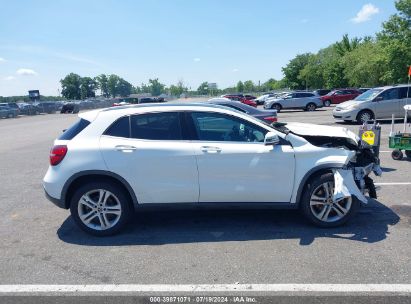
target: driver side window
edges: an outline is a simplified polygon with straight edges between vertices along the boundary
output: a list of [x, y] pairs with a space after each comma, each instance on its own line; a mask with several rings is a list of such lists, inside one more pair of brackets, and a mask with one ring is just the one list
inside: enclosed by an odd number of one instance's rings
[[218, 141], [241, 142], [264, 142], [265, 135], [268, 131], [247, 121], [228, 115], [215, 113], [199, 112], [195, 112], [191, 114], [196, 132], [198, 140], [205, 141]]

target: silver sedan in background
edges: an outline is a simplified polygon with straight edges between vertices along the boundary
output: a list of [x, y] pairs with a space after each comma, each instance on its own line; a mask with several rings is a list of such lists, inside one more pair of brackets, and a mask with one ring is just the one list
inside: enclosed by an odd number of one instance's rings
[[278, 113], [283, 109], [302, 109], [308, 111], [313, 111], [318, 108], [323, 107], [323, 103], [318, 95], [314, 93], [310, 92], [292, 92], [279, 98], [271, 98], [267, 99], [264, 103], [264, 109], [275, 109]]

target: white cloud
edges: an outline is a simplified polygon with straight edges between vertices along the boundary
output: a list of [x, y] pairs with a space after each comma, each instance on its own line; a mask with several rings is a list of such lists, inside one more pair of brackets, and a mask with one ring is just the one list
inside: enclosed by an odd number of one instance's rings
[[236, 68], [235, 68], [231, 71], [234, 72], [238, 72], [240, 70]]
[[16, 71], [16, 74], [21, 75], [29, 76], [36, 75], [38, 74], [38, 73], [31, 69], [23, 68], [21, 68]]
[[370, 20], [372, 16], [379, 13], [379, 8], [370, 3], [364, 5], [363, 6], [354, 18], [353, 18], [350, 20], [354, 23], [360, 23], [365, 22]]
[[0, 63], [7, 61], [4, 59], [4, 58], [0, 57]]
[[198, 58], [194, 58], [194, 60], [193, 58], [194, 62], [198, 62], [202, 59]]
[[3, 80], [10, 81], [15, 79], [15, 77], [13, 76], [8, 76], [3, 78], [5, 79]]

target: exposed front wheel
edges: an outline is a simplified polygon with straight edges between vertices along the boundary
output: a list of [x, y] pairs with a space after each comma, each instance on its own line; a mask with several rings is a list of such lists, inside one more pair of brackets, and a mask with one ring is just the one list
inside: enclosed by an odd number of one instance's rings
[[103, 236], [112, 235], [118, 233], [128, 222], [132, 212], [131, 203], [128, 197], [122, 188], [116, 185], [105, 182], [94, 182], [85, 185], [76, 190], [71, 200], [70, 209], [72, 215], [77, 225], [86, 232], [98, 236]]
[[324, 102], [324, 106], [327, 107], [329, 107], [331, 105], [331, 101], [329, 100], [325, 100]]
[[354, 197], [350, 197], [335, 201], [333, 200], [334, 188], [334, 179], [333, 174], [328, 173], [316, 177], [307, 184], [303, 195], [300, 207], [303, 214], [310, 222], [320, 227], [335, 227], [343, 224], [353, 217], [359, 206], [358, 200]]

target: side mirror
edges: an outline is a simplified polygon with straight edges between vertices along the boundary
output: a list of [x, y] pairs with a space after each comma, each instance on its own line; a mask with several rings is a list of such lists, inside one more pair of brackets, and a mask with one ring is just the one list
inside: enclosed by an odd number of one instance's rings
[[378, 96], [372, 101], [376, 102], [384, 100], [383, 99], [383, 97], [381, 96]]
[[264, 145], [275, 145], [279, 143], [280, 141], [279, 136], [274, 132], [268, 132], [265, 136], [264, 141]]

